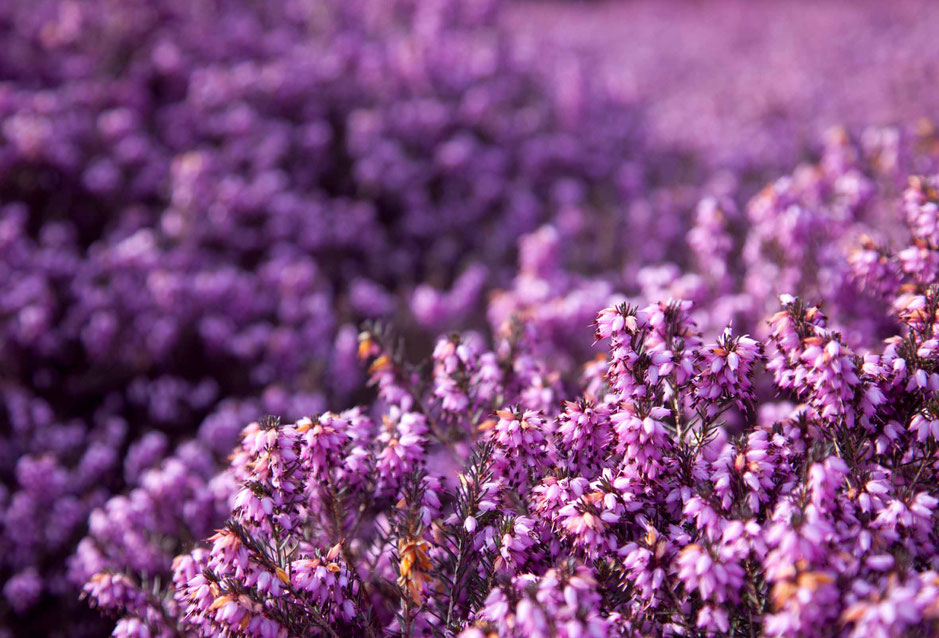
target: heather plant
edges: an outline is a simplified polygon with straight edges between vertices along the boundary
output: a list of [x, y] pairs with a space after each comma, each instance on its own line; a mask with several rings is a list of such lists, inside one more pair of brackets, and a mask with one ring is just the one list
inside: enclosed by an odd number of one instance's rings
[[767, 335], [764, 319], [773, 309], [779, 289], [821, 301], [837, 320], [850, 345], [872, 347], [896, 329], [895, 318], [882, 312], [883, 293], [902, 283], [888, 254], [890, 247], [908, 244], [911, 227], [916, 238], [915, 219], [909, 227], [903, 218], [915, 214], [907, 202], [916, 195], [907, 188], [911, 175], [930, 174], [936, 170], [937, 149], [934, 126], [925, 120], [911, 126], [870, 127], [851, 132], [837, 126], [822, 138], [818, 156], [754, 191], [747, 201], [747, 189], [711, 193], [699, 202], [685, 235], [691, 263], [668, 261], [640, 267], [626, 287], [647, 302], [664, 295], [695, 301], [695, 319], [704, 330], [716, 331], [731, 322], [762, 337]]
[[[101, 635], [86, 602], [116, 621], [116, 636], [237, 635], [622, 635], [935, 633], [935, 369], [937, 143], [930, 124], [832, 132], [816, 155], [758, 192], [752, 177], [766, 167], [740, 159], [733, 175], [708, 173], [713, 157], [682, 157], [646, 141], [644, 121], [594, 74], [589, 62], [522, 47], [501, 27], [498, 2], [438, 0], [237, 3], [48, 1], [0, 5], [0, 548], [0, 635]], [[787, 159], [800, 139], [785, 135], [772, 152]]]
[[[939, 386], [934, 329], [939, 316], [939, 293], [931, 268], [939, 249], [931, 237], [939, 200], [932, 178], [912, 177], [898, 194], [879, 203], [908, 229], [900, 244], [878, 247], [878, 259], [843, 260], [857, 276], [851, 280], [879, 300], [887, 339], [852, 345], [822, 308], [800, 297], [782, 293], [756, 337], [732, 326], [700, 328], [693, 302], [669, 299], [641, 305], [611, 293], [594, 317], [595, 360], [555, 338], [565, 325], [564, 303], [532, 294], [535, 282], [556, 278], [578, 299], [580, 284], [558, 269], [556, 231], [547, 227], [524, 239], [516, 286], [491, 300], [492, 340], [473, 332], [441, 336], [427, 363], [414, 366], [393, 330], [374, 323], [359, 333], [357, 351], [376, 395], [370, 406], [285, 422], [270, 416], [245, 427], [227, 469], [211, 480], [216, 505], [228, 516], [213, 537], [190, 545], [154, 583], [121, 566], [119, 553], [79, 555], [78, 564], [105, 566], [84, 587], [91, 604], [121, 615], [115, 635], [463, 635], [799, 635], [803, 636], [932, 635], [939, 631], [939, 578], [936, 571], [937, 433], [934, 393]], [[700, 228], [711, 224], [722, 204], [708, 200], [699, 211]], [[710, 255], [729, 272], [733, 250]]]
[[[609, 202], [609, 214], [623, 218], [641, 143], [635, 110], [616, 105], [583, 74], [558, 87], [548, 80], [549, 70], [517, 51], [495, 20], [495, 4], [438, 2], [230, 3], [197, 7], [188, 2], [73, 3], [50, 0], [34, 6], [14, 2], [0, 8], [4, 49], [0, 56], [0, 278], [4, 283], [0, 300], [0, 464], [2, 620], [29, 633], [50, 632], [48, 612], [74, 599], [76, 583], [64, 579], [65, 561], [85, 533], [89, 513], [117, 493], [153, 496], [156, 471], [180, 443], [197, 436], [206, 473], [228, 453], [244, 423], [271, 412], [295, 418], [352, 402], [362, 379], [355, 362], [357, 324], [368, 317], [397, 317], [400, 324], [461, 326], [479, 305], [484, 291], [508, 271], [516, 236], [588, 202]], [[181, 528], [203, 537], [205, 526], [182, 517]], [[138, 520], [139, 527], [170, 539], [176, 535]], [[159, 507], [182, 507], [178, 497], [161, 499]]]

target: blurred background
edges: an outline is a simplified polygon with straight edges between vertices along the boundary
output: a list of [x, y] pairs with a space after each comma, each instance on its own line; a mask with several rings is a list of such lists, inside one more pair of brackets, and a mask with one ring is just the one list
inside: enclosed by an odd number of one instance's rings
[[591, 57], [591, 73], [607, 75], [626, 100], [645, 105], [647, 132], [655, 141], [705, 155], [719, 166], [781, 162], [783, 169], [816, 143], [822, 133], [833, 125], [852, 127], [904, 122], [933, 114], [936, 104], [936, 65], [925, 53], [932, 45], [931, 23], [936, 18], [936, 4], [919, 0], [878, 1], [806, 0], [772, 2], [665, 0], [661, 2], [515, 2], [506, 7], [505, 25], [517, 36]]
[[[628, 0], [597, 2], [465, 0], [7, 0], [0, 3], [0, 628], [0, 636], [101, 636], [113, 626], [79, 599], [80, 586], [94, 573], [114, 568], [157, 580], [177, 552], [212, 533], [218, 517], [211, 480], [244, 425], [268, 412], [290, 419], [367, 400], [355, 349], [362, 321], [382, 319], [395, 326], [415, 361], [428, 354], [439, 334], [458, 329], [487, 331], [515, 307], [492, 294], [545, 267], [542, 244], [559, 245], [565, 271], [605, 282], [556, 312], [583, 314], [584, 339], [597, 302], [613, 288], [632, 295], [690, 265], [686, 241], [699, 201], [713, 196], [742, 206], [771, 179], [852, 139], [868, 148], [935, 143], [939, 4], [922, 0], [725, 0]], [[156, 512], [159, 500], [186, 504], [171, 521]], [[757, 317], [762, 307], [727, 310]]]

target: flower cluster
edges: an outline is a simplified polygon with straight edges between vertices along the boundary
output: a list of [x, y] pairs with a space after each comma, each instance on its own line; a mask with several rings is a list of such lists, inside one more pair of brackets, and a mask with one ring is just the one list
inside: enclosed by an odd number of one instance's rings
[[[579, 367], [568, 363], [580, 350], [555, 341], [556, 329], [522, 287], [494, 296], [492, 343], [478, 333], [450, 334], [440, 339], [425, 365], [408, 362], [407, 349], [386, 326], [370, 325], [359, 336], [359, 354], [367, 366], [376, 399], [367, 407], [285, 423], [272, 417], [247, 426], [226, 470], [210, 481], [228, 515], [220, 531], [174, 559], [157, 588], [133, 579], [145, 567], [103, 568], [89, 578], [85, 593], [98, 607], [124, 614], [116, 632], [196, 636], [391, 635], [414, 636], [572, 636], [797, 635], [801, 636], [930, 635], [939, 631], [939, 463], [939, 367], [934, 327], [939, 319], [939, 282], [902, 266], [907, 247], [881, 248], [881, 259], [898, 274], [895, 287], [879, 289], [882, 325], [893, 325], [893, 334], [879, 343], [859, 340], [852, 346], [820, 307], [785, 293], [752, 336], [729, 326], [709, 334], [696, 323], [700, 313], [691, 301], [671, 300], [643, 305], [612, 295], [596, 316], [594, 336], [600, 357]], [[910, 224], [906, 241], [923, 252], [939, 252], [920, 236], [923, 221], [906, 211], [928, 182], [917, 177], [893, 200], [894, 215]], [[551, 227], [525, 238], [522, 263], [527, 272], [562, 274], [532, 247], [550, 245]], [[859, 267], [850, 250], [838, 254], [845, 272]], [[99, 544], [108, 529], [99, 521], [92, 526]]]
[[[739, 102], [764, 128], [740, 127], [729, 158], [714, 147], [724, 115], [702, 116], [702, 99], [682, 101], [694, 124], [651, 95], [639, 96], [551, 46], [530, 44], [506, 27], [523, 3], [504, 10], [498, 0], [275, 0], [268, 2], [45, 0], [0, 7], [0, 511], [0, 635], [101, 635], [111, 619], [115, 636], [571, 635], [890, 635], [938, 633], [936, 522], [939, 437], [939, 137], [931, 123], [831, 130], [816, 147], [795, 133], [807, 110], [775, 106], [770, 88]], [[871, 47], [907, 70], [911, 95], [932, 77], [932, 31], [893, 29]], [[689, 76], [653, 54], [663, 86]], [[788, 92], [797, 80], [759, 70]], [[803, 103], [834, 100], [806, 88]], [[747, 13], [740, 25], [763, 24], [759, 13]]]
[[[275, 1], [262, 6], [248, 2], [195, 8], [188, 1], [129, 2], [49, 0], [36, 7], [15, 4], [0, 9], [0, 80], [0, 430], [0, 546], [0, 624], [15, 624], [32, 635], [48, 633], [51, 605], [85, 625], [76, 589], [85, 579], [65, 580], [66, 559], [86, 532], [89, 513], [116, 494], [150, 490], [142, 476], [174, 456], [177, 445], [195, 435], [215, 458], [205, 458], [206, 471], [214, 471], [245, 423], [269, 412], [296, 417], [351, 403], [363, 377], [355, 359], [359, 321], [394, 316], [422, 325], [459, 325], [480, 306], [484, 290], [506, 272], [516, 237], [584, 200], [602, 198], [621, 211], [618, 178], [640, 149], [635, 108], [613, 105], [602, 86], [579, 82], [580, 110], [560, 100], [549, 77], [552, 55], [519, 52], [495, 20], [496, 2]], [[163, 532], [135, 523], [153, 537]]]

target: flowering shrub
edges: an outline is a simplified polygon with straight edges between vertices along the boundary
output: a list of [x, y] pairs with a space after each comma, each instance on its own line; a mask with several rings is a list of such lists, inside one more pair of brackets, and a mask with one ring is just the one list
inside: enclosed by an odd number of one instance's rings
[[[830, 259], [882, 305], [879, 326], [891, 326], [888, 338], [852, 345], [822, 308], [802, 298], [782, 293], [774, 310], [750, 336], [734, 326], [701, 330], [693, 302], [674, 300], [638, 306], [598, 283], [593, 289], [559, 270], [557, 232], [546, 227], [523, 240], [517, 286], [492, 299], [492, 342], [473, 332], [442, 336], [425, 365], [412, 366], [394, 332], [375, 323], [359, 333], [357, 350], [376, 394], [372, 406], [284, 421], [270, 416], [245, 427], [226, 470], [187, 493], [189, 473], [175, 473], [182, 461], [168, 460], [130, 501], [181, 495], [142, 511], [218, 511], [228, 519], [176, 558], [164, 553], [161, 533], [133, 534], [121, 498], [92, 516], [92, 536], [83, 541], [73, 567], [90, 575], [83, 591], [93, 605], [121, 616], [114, 635], [188, 636], [397, 635], [415, 636], [800, 635], [932, 635], [939, 631], [939, 584], [936, 511], [939, 506], [936, 323], [939, 319], [939, 288], [932, 270], [939, 248], [932, 237], [939, 200], [932, 177], [912, 177], [900, 195], [871, 195], [908, 228], [903, 248], [878, 247], [876, 260], [857, 253], [873, 250], [867, 237], [838, 260], [836, 236]], [[590, 359], [558, 338], [583, 319], [584, 307], [603, 299], [593, 327], [600, 358]], [[562, 281], [579, 304], [529, 292], [545, 280]], [[705, 202], [687, 241], [701, 246], [701, 230], [719, 216], [714, 202]], [[715, 272], [731, 272], [732, 252], [716, 242]], [[818, 204], [822, 220], [843, 204], [837, 197]], [[751, 214], [765, 205], [765, 192], [748, 204]], [[126, 560], [154, 559], [133, 568]]]
[[739, 175], [711, 174], [712, 157], [684, 157], [648, 142], [636, 107], [621, 103], [580, 61], [522, 48], [500, 27], [497, 2], [436, 0], [221, 3], [46, 0], [0, 6], [0, 531], [0, 635], [101, 635], [103, 625], [78, 597], [116, 621], [115, 636], [236, 635], [607, 635], [935, 633], [936, 390], [935, 337], [939, 147], [931, 125], [831, 132], [814, 158], [756, 192], [762, 165], [736, 164]]
[[[295, 2], [206, 4], [53, 0], [0, 7], [0, 121], [0, 472], [1, 624], [17, 622], [31, 635], [48, 633], [51, 605], [72, 606], [78, 584], [64, 579], [66, 559], [86, 532], [87, 515], [117, 493], [146, 494], [105, 508], [148, 530], [155, 511], [188, 495], [150, 493], [185, 473], [194, 512], [179, 519], [198, 539], [205, 534], [208, 495], [199, 493], [246, 423], [268, 412], [299, 417], [351, 402], [362, 380], [355, 362], [357, 324], [365, 318], [394, 316], [417, 325], [458, 325], [478, 306], [484, 289], [501, 278], [517, 236], [586, 200], [607, 202], [619, 215], [626, 187], [619, 184], [642, 148], [633, 108], [612, 108], [602, 87], [575, 80], [564, 98], [497, 27], [491, 2]], [[199, 436], [179, 460], [188, 470], [157, 468], [182, 441]], [[159, 534], [175, 536], [169, 521], [158, 522]]]

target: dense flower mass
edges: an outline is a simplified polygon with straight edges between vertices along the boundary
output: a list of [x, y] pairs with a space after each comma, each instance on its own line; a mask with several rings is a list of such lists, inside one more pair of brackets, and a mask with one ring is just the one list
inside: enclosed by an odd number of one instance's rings
[[[72, 566], [88, 578], [84, 591], [92, 605], [122, 614], [115, 635], [193, 636], [395, 635], [410, 636], [608, 636], [767, 635], [792, 636], [935, 635], [939, 630], [939, 459], [935, 325], [939, 320], [939, 282], [923, 268], [939, 255], [939, 247], [924, 236], [925, 216], [938, 211], [928, 177], [911, 177], [905, 189], [883, 188], [866, 165], [871, 194], [867, 206], [907, 227], [902, 243], [881, 245], [875, 267], [894, 274], [873, 291], [859, 275], [858, 251], [870, 250], [866, 236], [852, 249], [833, 237], [828, 263], [881, 307], [881, 315], [849, 338], [817, 304], [790, 294], [778, 295], [775, 311], [747, 329], [704, 327], [694, 319], [709, 309], [685, 300], [634, 303], [603, 287], [607, 305], [595, 314], [596, 357], [569, 364], [581, 351], [551, 337], [578, 332], [579, 314], [544, 314], [564, 301], [546, 294], [531, 299], [524, 281], [573, 281], [554, 259], [556, 229], [544, 228], [523, 240], [519, 287], [492, 297], [490, 339], [473, 332], [441, 336], [426, 366], [412, 364], [392, 330], [374, 323], [359, 333], [357, 350], [377, 395], [371, 406], [284, 422], [271, 416], [246, 426], [225, 470], [175, 506], [207, 498], [226, 511], [218, 531], [160, 566], [134, 569], [127, 557], [159, 553], [158, 535], [127, 552], [107, 546], [105, 524], [122, 525], [114, 504], [100, 511]], [[815, 203], [823, 219], [842, 203], [839, 199]], [[747, 204], [749, 212], [767, 205], [764, 192]], [[714, 219], [715, 203], [705, 201], [700, 217]], [[180, 462], [170, 459], [159, 472], [169, 473]], [[914, 269], [906, 257], [912, 249], [920, 256]], [[695, 226], [687, 241], [701, 241]]]
[[[268, 412], [298, 418], [336, 404], [348, 406], [362, 379], [356, 361], [358, 323], [366, 318], [396, 316], [420, 326], [460, 325], [478, 305], [486, 288], [504, 276], [517, 235], [593, 199], [620, 211], [641, 145], [634, 108], [612, 108], [603, 87], [576, 80], [565, 100], [549, 86], [549, 68], [535, 67], [496, 26], [491, 2], [327, 2], [219, 3], [51, 0], [35, 4], [11, 3], [0, 8], [0, 366], [0, 547], [1, 618], [37, 619], [27, 632], [45, 634], [48, 605], [76, 599], [64, 576], [66, 559], [85, 532], [90, 512], [123, 491], [148, 501], [156, 473], [180, 442], [199, 433], [199, 474], [184, 481], [204, 481], [229, 450], [244, 423]], [[411, 464], [407, 435], [385, 463]], [[204, 525], [182, 518], [199, 538]], [[397, 428], [420, 430], [406, 415]], [[140, 505], [133, 516], [155, 516]]]
[[[939, 134], [929, 120], [830, 130], [817, 142], [790, 137], [728, 163], [649, 136], [641, 107], [589, 71], [589, 61], [542, 46], [531, 49], [506, 29], [498, 0], [276, 0], [269, 2], [47, 0], [0, 6], [0, 545], [0, 636], [232, 637], [367, 636], [939, 636]], [[774, 130], [795, 130], [796, 112], [779, 114]]]

